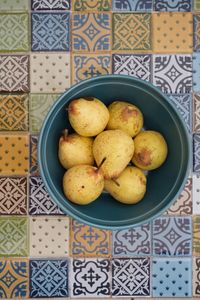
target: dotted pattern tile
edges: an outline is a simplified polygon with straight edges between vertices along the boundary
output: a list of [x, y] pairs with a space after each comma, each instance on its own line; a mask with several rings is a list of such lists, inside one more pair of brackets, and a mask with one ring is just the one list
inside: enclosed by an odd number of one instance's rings
[[[197, 299], [200, 294], [200, 0], [27, 0], [0, 0], [0, 299], [40, 299], [113, 298], [142, 299]], [[192, 157], [189, 176], [187, 182], [171, 207], [155, 220], [137, 227], [113, 231], [99, 229], [83, 224], [67, 215], [54, 203], [45, 187], [40, 175], [37, 158], [38, 139], [43, 122], [48, 112], [60, 96], [73, 85], [89, 78], [108, 74], [127, 75], [142, 79], [156, 86], [167, 95], [185, 123], [191, 140]]]

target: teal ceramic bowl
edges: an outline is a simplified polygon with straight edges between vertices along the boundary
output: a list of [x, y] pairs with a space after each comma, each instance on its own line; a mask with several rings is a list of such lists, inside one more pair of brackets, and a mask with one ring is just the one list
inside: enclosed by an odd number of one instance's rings
[[[54, 105], [48, 114], [43, 124], [39, 139], [38, 152], [38, 157], [40, 172], [45, 185], [52, 199], [64, 212], [80, 221], [97, 227], [109, 229], [120, 229], [145, 223], [151, 219], [163, 213], [177, 198], [183, 188], [187, 178], [190, 165], [190, 143], [186, 127], [184, 122], [171, 102], [162, 92], [150, 84], [141, 80], [132, 77], [120, 75], [107, 75], [84, 81], [74, 86], [62, 95]], [[95, 96], [108, 105], [115, 100], [120, 100], [127, 101], [134, 104], [140, 108], [144, 116], [145, 128], [158, 131], [162, 133], [167, 141], [169, 152], [166, 162], [158, 169], [148, 173], [147, 182], [147, 191], [142, 201], [134, 205], [128, 205], [122, 204], [114, 200], [108, 193], [104, 193], [94, 202], [86, 206], [82, 206], [71, 203], [64, 195], [62, 187], [62, 179], [65, 171], [60, 164], [58, 158], [58, 143], [61, 133], [64, 128], [71, 128], [67, 117], [66, 108], [71, 100], [77, 98], [85, 96]]]

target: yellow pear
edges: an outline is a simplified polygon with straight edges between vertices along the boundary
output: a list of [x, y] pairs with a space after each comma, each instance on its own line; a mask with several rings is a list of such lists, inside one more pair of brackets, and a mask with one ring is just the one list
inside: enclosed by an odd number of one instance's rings
[[70, 123], [74, 130], [80, 135], [88, 137], [95, 136], [97, 135], [104, 130], [108, 122], [109, 118], [109, 113], [107, 107], [104, 105], [105, 104], [96, 98], [92, 97], [83, 97], [85, 98], [81, 98], [71, 101], [68, 108], [68, 114]]
[[102, 173], [106, 179], [117, 178], [120, 174], [125, 168], [130, 161], [133, 155], [134, 151], [134, 143], [131, 137], [125, 132], [121, 130], [106, 130], [99, 134], [95, 139], [93, 145], [93, 154], [98, 167], [102, 162], [105, 158], [105, 161], [101, 168]]
[[93, 144], [93, 139], [89, 137], [83, 137], [75, 133], [71, 134], [68, 134], [68, 130], [67, 129], [63, 131], [63, 136], [60, 138], [59, 143], [58, 155], [60, 162], [64, 168], [68, 169], [76, 165], [85, 164], [92, 165], [94, 164], [94, 160], [92, 148]]
[[72, 202], [77, 204], [84, 205], [88, 204], [92, 202], [98, 198], [102, 192], [104, 187], [104, 179], [102, 174], [100, 170], [95, 167], [87, 165], [78, 165], [73, 167], [66, 171], [63, 178], [63, 188], [65, 196]]
[[138, 167], [144, 170], [153, 170], [159, 167], [163, 164], [166, 159], [168, 151], [167, 143], [166, 142], [164, 138], [159, 132], [147, 130], [140, 133], [136, 136], [134, 140], [135, 150], [132, 160], [133, 163]]
[[111, 103], [108, 108], [110, 115], [109, 121], [107, 125], [107, 129], [120, 129], [126, 132], [131, 136], [133, 137], [137, 135], [141, 130], [143, 126], [143, 116], [141, 112], [136, 106], [131, 104], [127, 102], [115, 101], [115, 102]]
[[129, 166], [125, 168], [125, 169], [116, 180], [105, 180], [105, 188], [112, 196], [115, 199], [122, 203], [127, 204], [133, 204], [137, 203], [143, 198], [146, 191], [146, 178], [144, 174], [141, 170], [136, 167], [130, 166]]

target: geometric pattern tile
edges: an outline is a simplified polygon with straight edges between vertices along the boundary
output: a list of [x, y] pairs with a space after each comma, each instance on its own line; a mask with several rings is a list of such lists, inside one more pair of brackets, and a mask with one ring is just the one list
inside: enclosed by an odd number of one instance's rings
[[193, 185], [192, 183], [192, 192], [193, 208], [193, 214], [197, 215], [199, 214], [200, 216], [200, 175], [198, 174], [193, 174], [192, 181]]
[[193, 295], [196, 296], [200, 296], [200, 257], [195, 257], [197, 258], [193, 258]]
[[149, 258], [142, 258], [138, 257], [136, 258], [118, 258], [112, 260], [112, 295], [115, 296], [150, 296], [150, 262]]
[[32, 13], [32, 51], [64, 51], [69, 50], [69, 13]]
[[25, 177], [0, 177], [0, 215], [23, 215], [27, 213], [27, 178]]
[[72, 47], [73, 51], [80, 52], [94, 52], [96, 53], [100, 51], [109, 51], [111, 48], [111, 17], [109, 13], [73, 13], [72, 18]]
[[70, 0], [31, 0], [31, 6], [32, 10], [38, 11], [42, 10], [46, 11], [51, 10], [69, 10], [70, 8]]
[[11, 92], [29, 92], [29, 56], [21, 55], [0, 55], [0, 91]]
[[12, 133], [12, 134], [8, 133], [10, 134], [0, 134], [0, 175], [26, 175], [28, 172], [29, 163], [28, 161], [29, 157], [28, 140], [28, 135], [26, 134], [17, 133], [17, 134]]
[[30, 171], [31, 175], [39, 175], [39, 171], [37, 157], [37, 149], [38, 139], [38, 135], [30, 135]]
[[32, 176], [30, 177], [29, 178], [29, 214], [32, 215], [62, 215], [63, 213], [58, 207], [51, 199], [49, 195], [46, 190], [45, 186], [40, 177], [36, 177]]
[[192, 252], [192, 242], [191, 238], [192, 228], [192, 223], [191, 219], [188, 215], [187, 217], [160, 217], [153, 221], [153, 254], [160, 256], [190, 256]]
[[27, 94], [19, 95], [6, 95], [1, 94], [0, 97], [0, 131], [5, 131], [9, 130], [16, 131], [27, 131], [28, 129], [28, 96]]
[[179, 54], [177, 55], [153, 55], [153, 84], [160, 88], [164, 93], [171, 94], [184, 94], [191, 93], [192, 89], [192, 56], [185, 54]]
[[0, 34], [0, 52], [5, 52], [24, 51], [28, 51], [28, 46], [29, 48], [28, 41], [28, 14], [24, 13], [20, 13], [10, 14], [6, 13], [4, 14], [0, 14], [0, 29], [1, 27]]
[[78, 258], [72, 260], [71, 265], [71, 275], [70, 282], [71, 292], [71, 296], [76, 297], [109, 297], [110, 293], [110, 279], [109, 281], [110, 273], [110, 262], [108, 259], [98, 258]]
[[29, 294], [28, 291], [29, 290], [28, 285], [29, 280], [28, 279], [28, 261], [27, 259], [17, 258], [11, 258], [9, 259], [0, 259], [0, 298], [3, 299], [8, 299], [21, 298], [19, 299], [27, 298]]
[[192, 213], [192, 192], [193, 182], [191, 177], [190, 176], [187, 180], [187, 181], [183, 190], [178, 198], [175, 203], [171, 205], [171, 207], [165, 212], [169, 215], [191, 215]]
[[151, 235], [150, 224], [148, 223], [139, 226], [121, 230], [115, 231], [112, 232], [113, 238], [113, 256], [122, 256], [127, 255], [125, 256], [138, 255], [150, 255], [151, 253]]
[[192, 53], [193, 41], [193, 29], [192, 25], [193, 21], [192, 17], [192, 13], [180, 13], [171, 12], [167, 13], [157, 13], [153, 14], [153, 48], [154, 52], [161, 53]]
[[200, 134], [194, 134], [193, 137], [193, 172], [199, 172], [200, 170]]
[[151, 11], [152, 7], [152, 4], [153, 0], [118, 0], [113, 0], [113, 11]]
[[48, 112], [51, 107], [59, 97], [59, 94], [30, 94], [29, 107], [29, 125], [30, 131], [34, 133], [38, 133], [40, 131], [41, 127], [42, 124]]
[[153, 297], [181, 297], [182, 299], [185, 297], [192, 297], [192, 263], [191, 258], [153, 258], [153, 268], [152, 272], [153, 282], [152, 281], [153, 289]]
[[33, 298], [58, 297], [68, 297], [68, 264], [67, 260], [62, 259], [62, 260], [59, 259], [55, 260], [30, 260], [30, 297]]
[[72, 2], [72, 10], [77, 11], [96, 11], [94, 10], [101, 11], [107, 11], [111, 9], [111, 4], [112, 0], [71, 0]]
[[70, 55], [67, 53], [51, 53], [31, 53], [30, 58], [31, 68], [30, 72], [31, 78], [31, 93], [61, 93], [70, 87]]
[[200, 92], [200, 52], [197, 52], [193, 54], [193, 91], [196, 92]]
[[193, 132], [200, 132], [200, 94], [194, 93], [193, 96]]
[[0, 2], [0, 10], [3, 11], [26, 11], [28, 9], [29, 5], [29, 1], [25, 0], [19, 0], [15, 1], [11, 0], [4, 0]]
[[80, 81], [101, 75], [111, 74], [111, 58], [109, 54], [107, 55], [87, 54], [81, 55], [73, 55], [72, 58], [72, 84], [78, 83]]
[[194, 27], [193, 30], [194, 28], [193, 41], [193, 45], [194, 51], [200, 51], [200, 15], [198, 14], [197, 16], [197, 14], [193, 16]]
[[181, 114], [182, 118], [185, 122], [189, 132], [192, 132], [192, 95], [188, 94], [184, 94], [186, 95], [170, 95], [169, 97], [175, 105], [180, 114]]
[[134, 14], [122, 13], [124, 14], [113, 13], [113, 45], [112, 49], [115, 50], [151, 50], [151, 14], [140, 14], [142, 13]]
[[71, 255], [74, 256], [100, 256], [102, 257], [111, 255], [110, 250], [110, 233], [108, 230], [104, 230], [89, 226], [81, 223], [76, 220], [72, 219], [71, 224], [70, 237]]
[[200, 216], [193, 216], [193, 255], [198, 256], [200, 256]]
[[124, 54], [115, 54], [112, 56], [113, 74], [118, 74], [127, 75], [142, 79], [143, 80], [150, 81], [151, 79], [151, 66], [152, 64], [151, 59], [151, 55], [145, 54], [146, 55], [140, 54], [142, 55]]
[[9, 217], [1, 216], [0, 219], [0, 256], [27, 256], [28, 254], [28, 219], [25, 217], [13, 217], [15, 216]]
[[165, 0], [154, 0], [154, 10], [159, 11], [182, 11], [180, 12], [187, 11], [191, 11], [192, 1], [193, 0], [171, 0], [173, 1]]

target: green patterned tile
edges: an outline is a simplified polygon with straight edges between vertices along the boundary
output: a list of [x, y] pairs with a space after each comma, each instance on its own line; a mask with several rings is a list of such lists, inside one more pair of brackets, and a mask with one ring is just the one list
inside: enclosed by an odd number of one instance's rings
[[0, 52], [4, 52], [6, 51], [10, 52], [23, 51], [28, 51], [29, 47], [28, 40], [28, 14], [26, 13], [1, 13], [0, 16]]
[[28, 10], [29, 1], [27, 0], [0, 0], [0, 11], [23, 11]]
[[2, 217], [1, 215], [0, 220], [0, 256], [27, 256], [28, 254], [28, 219], [25, 217]]
[[30, 96], [29, 109], [29, 117], [30, 131], [34, 133], [35, 133], [39, 132], [44, 119], [46, 116], [49, 110], [54, 103], [58, 98], [60, 94], [31, 94]]
[[200, 10], [200, 0], [194, 0], [193, 4], [194, 6], [194, 10]]

